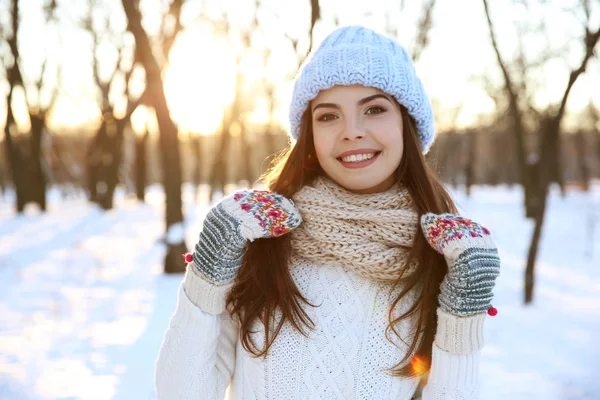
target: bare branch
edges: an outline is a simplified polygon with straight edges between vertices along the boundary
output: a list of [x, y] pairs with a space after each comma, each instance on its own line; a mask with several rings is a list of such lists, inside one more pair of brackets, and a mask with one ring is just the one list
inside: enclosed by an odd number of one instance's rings
[[508, 92], [510, 105], [509, 107], [513, 118], [515, 118], [516, 129], [521, 132], [523, 131], [522, 121], [522, 117], [518, 107], [518, 97], [513, 80], [508, 70], [507, 65], [500, 52], [489, 9], [487, 0], [482, 0], [488, 25], [491, 40], [498, 64], [502, 72], [505, 82], [506, 91]]
[[501, 55], [490, 13], [487, 0], [483, 0], [485, 14], [489, 30], [490, 37], [495, 54], [504, 79], [504, 85], [508, 98], [508, 111], [512, 121], [513, 127], [513, 131], [517, 145], [517, 156], [519, 167], [520, 179], [525, 189], [531, 187], [530, 178], [527, 167], [527, 153], [525, 141], [525, 128], [523, 115], [519, 107], [519, 100], [517, 90], [513, 79], [510, 74], [506, 63]]
[[320, 9], [319, 0], [310, 0], [311, 6], [311, 22], [309, 32], [309, 47], [307, 52], [308, 54], [312, 50], [313, 42], [313, 33], [316, 22], [320, 19]]
[[93, 5], [94, 7], [95, 2], [91, 0], [88, 10], [88, 12], [84, 18], [81, 22], [81, 27], [91, 34], [92, 40], [92, 64], [93, 74], [95, 82], [99, 88], [103, 88], [103, 83], [100, 77], [99, 68], [99, 63], [96, 54], [99, 42], [99, 36], [93, 26], [92, 19]]
[[[297, 57], [297, 64], [295, 70], [298, 70], [306, 58], [308, 54], [304, 56], [298, 53], [298, 47], [299, 41], [298, 39], [293, 37], [287, 33], [284, 33], [285, 37], [289, 40], [292, 46]], [[289, 77], [292, 78], [294, 77]]]
[[[167, 13], [163, 17], [160, 30], [163, 42], [162, 45], [162, 55], [166, 65], [167, 63], [168, 57], [174, 43], [176, 37], [183, 28], [180, 18], [181, 14], [181, 10], [184, 0], [172, 0]], [[170, 25], [174, 26], [167, 32], [169, 24]]]
[[414, 46], [412, 57], [414, 61], [417, 61], [420, 56], [422, 52], [426, 47], [428, 43], [429, 39], [429, 33], [431, 29], [432, 23], [432, 17], [433, 11], [435, 4], [435, 0], [428, 0], [428, 2], [424, 5], [422, 15], [420, 21], [418, 25], [418, 35], [417, 35], [415, 47]]
[[[88, 12], [81, 24], [83, 28], [89, 32], [92, 37], [92, 65], [94, 80], [100, 91], [100, 106], [103, 111], [111, 108], [109, 97], [110, 89], [112, 83], [119, 73], [124, 73], [126, 82], [126, 94], [128, 97], [128, 84], [131, 73], [135, 65], [136, 59], [131, 65], [129, 69], [122, 66], [126, 44], [122, 39], [122, 35], [110, 35], [110, 21], [108, 16], [105, 17], [103, 23], [103, 31], [101, 32], [94, 28], [92, 20], [92, 16], [94, 8], [97, 4], [96, 0], [90, 0]], [[101, 40], [101, 36], [108, 35], [118, 54], [114, 67], [107, 78], [103, 80], [100, 74], [100, 64], [97, 53], [98, 48]]]
[[590, 21], [591, 13], [591, 6], [589, 0], [581, 0], [582, 6], [584, 10], [585, 18], [586, 16], [586, 21]]
[[23, 86], [23, 80], [18, 63], [20, 59], [18, 46], [17, 45], [17, 34], [19, 26], [19, 12], [18, 1], [14, 0], [12, 6], [11, 15], [13, 16], [12, 21], [12, 36], [8, 40], [8, 44], [12, 54], [13, 58], [13, 66], [9, 70], [7, 74], [11, 92], [14, 87], [19, 85]]
[[568, 83], [560, 103], [559, 109], [555, 118], [559, 121], [564, 114], [568, 97], [574, 84], [578, 78], [585, 70], [588, 62], [594, 54], [594, 49], [600, 38], [600, 28], [594, 32], [589, 32], [589, 26], [586, 26], [585, 31], [584, 43], [585, 45], [585, 53], [579, 67], [571, 72]]

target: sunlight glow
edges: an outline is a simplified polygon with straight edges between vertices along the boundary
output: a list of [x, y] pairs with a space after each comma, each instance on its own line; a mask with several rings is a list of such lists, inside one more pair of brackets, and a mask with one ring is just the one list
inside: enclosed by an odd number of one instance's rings
[[219, 38], [200, 28], [191, 28], [179, 37], [171, 52], [171, 63], [166, 73], [165, 82], [165, 92], [173, 118], [178, 124], [181, 130], [202, 134], [212, 134], [219, 126], [223, 117], [224, 107], [232, 103], [235, 92], [235, 57], [225, 38]]
[[131, 121], [132, 127], [135, 133], [141, 135], [145, 134], [148, 129], [151, 132], [153, 132], [152, 126], [156, 124], [155, 116], [154, 111], [150, 112], [146, 106], [140, 105], [134, 112], [131, 116]]

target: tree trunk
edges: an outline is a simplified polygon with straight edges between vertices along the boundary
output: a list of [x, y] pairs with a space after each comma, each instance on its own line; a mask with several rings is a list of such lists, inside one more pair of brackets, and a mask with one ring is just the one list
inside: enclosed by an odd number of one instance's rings
[[562, 155], [560, 142], [561, 140], [561, 135], [559, 135], [552, 141], [552, 166], [551, 170], [553, 174], [552, 181], [556, 183], [559, 187], [563, 198], [566, 194], [566, 188], [564, 180], [562, 165]]
[[113, 205], [114, 192], [118, 182], [122, 148], [124, 124], [120, 123], [112, 117], [112, 110], [105, 111], [102, 123], [88, 150], [88, 178], [90, 194], [90, 201], [99, 205], [102, 209], [107, 210], [112, 209]]
[[30, 195], [28, 200], [37, 203], [42, 211], [46, 211], [46, 192], [47, 180], [42, 165], [42, 160], [43, 156], [41, 146], [42, 138], [45, 126], [44, 118], [30, 113], [31, 131], [31, 153], [29, 158], [28, 167], [29, 172], [28, 181], [28, 191]]
[[4, 197], [6, 193], [7, 180], [6, 177], [6, 170], [5, 165], [2, 161], [4, 160], [0, 160], [0, 196]]
[[541, 164], [539, 160], [535, 160], [525, 166], [528, 178], [523, 187], [526, 212], [526, 217], [535, 219], [538, 213], [538, 208], [541, 206], [540, 191], [537, 185], [539, 185]]
[[587, 156], [586, 143], [586, 136], [583, 130], [579, 130], [576, 134], [575, 138], [576, 142], [578, 167], [581, 181], [586, 192], [589, 190], [590, 182], [592, 173], [588, 155]]
[[267, 95], [267, 98], [269, 102], [269, 119], [267, 127], [264, 135], [265, 145], [267, 152], [269, 158], [275, 157], [275, 153], [279, 150], [276, 147], [275, 139], [274, 124], [275, 105], [274, 92], [273, 88], [269, 87]]
[[523, 120], [523, 114], [519, 106], [519, 93], [511, 75], [510, 71], [500, 52], [493, 24], [488, 5], [488, 0], [482, 0], [493, 49], [495, 53], [497, 61], [503, 75], [505, 86], [505, 90], [509, 101], [507, 113], [512, 120], [512, 130], [514, 134], [516, 146], [517, 159], [519, 171], [519, 179], [524, 191], [525, 209], [527, 218], [533, 218], [536, 214], [536, 209], [531, 207], [537, 203], [536, 199], [529, 197], [536, 194], [535, 184], [535, 180], [529, 173], [533, 171], [529, 168], [530, 162], [526, 145], [526, 133], [525, 124]]
[[535, 268], [537, 256], [545, 215], [547, 200], [548, 188], [547, 185], [539, 195], [541, 202], [537, 210], [537, 214], [535, 220], [535, 225], [528, 253], [527, 263], [525, 273], [525, 282], [524, 301], [526, 305], [532, 302], [533, 298], [535, 283]]
[[99, 199], [103, 190], [102, 187], [102, 179], [101, 174], [103, 151], [106, 133], [106, 125], [104, 121], [102, 121], [101, 125], [88, 146], [85, 159], [86, 163], [87, 182], [89, 193], [89, 200], [93, 203], [99, 204]]
[[112, 109], [107, 126], [107, 136], [106, 161], [104, 165], [105, 171], [106, 192], [102, 201], [101, 206], [106, 210], [113, 208], [114, 193], [119, 180], [119, 172], [121, 163], [122, 153], [123, 139], [125, 124], [121, 121], [115, 120], [112, 116]]
[[255, 177], [254, 170], [252, 166], [252, 146], [250, 146], [248, 139], [248, 133], [246, 129], [244, 124], [242, 122], [241, 127], [240, 137], [241, 141], [241, 147], [242, 151], [241, 156], [243, 159], [240, 165], [242, 169], [240, 176], [240, 178], [247, 181], [250, 188], [254, 183], [256, 178]]
[[135, 174], [136, 196], [140, 202], [145, 202], [145, 190], [147, 183], [147, 142], [149, 137], [149, 133], [147, 130], [144, 135], [136, 137], [135, 164]]
[[532, 302], [535, 285], [535, 268], [538, 250], [545, 217], [547, 203], [548, 199], [549, 189], [554, 173], [552, 169], [552, 165], [555, 161], [555, 152], [558, 146], [558, 141], [560, 121], [560, 115], [555, 117], [546, 119], [542, 124], [542, 138], [541, 155], [537, 167], [537, 190], [534, 194], [539, 203], [535, 209], [535, 223], [534, 230], [530, 244], [524, 280], [525, 282], [524, 299], [526, 305]]
[[197, 203], [199, 200], [201, 179], [202, 175], [202, 137], [199, 135], [195, 135], [192, 140], [192, 150], [194, 161], [194, 167], [193, 173], [192, 180], [194, 187], [194, 198]]
[[[9, 163], [9, 168], [16, 195], [15, 202], [16, 200], [15, 206], [18, 213], [23, 213], [26, 204], [26, 200], [25, 185], [26, 187], [25, 176], [26, 170], [22, 152], [18, 145], [14, 143], [10, 129], [14, 126], [14, 118], [10, 105], [7, 109], [7, 119], [5, 127], [5, 149]], [[11, 94], [9, 94], [7, 104], [10, 104]]]
[[596, 148], [598, 167], [600, 171], [600, 132], [596, 132], [599, 134], [596, 137]]
[[17, 39], [20, 19], [19, 14], [19, 1], [13, 0], [11, 12], [12, 24], [12, 36], [8, 41], [14, 61], [12, 67], [8, 70], [7, 77], [9, 88], [6, 102], [7, 110], [7, 116], [5, 126], [5, 147], [11, 175], [16, 194], [16, 211], [21, 214], [24, 210], [26, 202], [26, 164], [24, 158], [24, 154], [21, 149], [13, 140], [11, 129], [16, 129], [16, 123], [12, 107], [12, 99], [13, 91], [16, 86], [23, 86], [23, 81], [18, 62], [19, 58], [19, 53], [17, 43]]
[[224, 189], [226, 176], [227, 176], [227, 167], [226, 158], [230, 140], [230, 125], [228, 124], [222, 128], [220, 147], [212, 166], [210, 180], [210, 187], [209, 202], [212, 202], [216, 192], [221, 192], [223, 196], [225, 193]]
[[471, 187], [475, 184], [475, 180], [476, 146], [476, 139], [474, 130], [469, 130], [467, 133], [467, 156], [468, 156], [465, 170], [466, 180], [466, 190], [467, 196], [471, 196]]
[[182, 260], [181, 255], [186, 252], [183, 230], [183, 221], [181, 188], [182, 182], [180, 152], [177, 127], [171, 119], [164, 91], [160, 68], [152, 52], [150, 41], [141, 24], [141, 16], [138, 6], [138, 2], [127, 0], [121, 0], [128, 20], [128, 28], [134, 36], [139, 56], [146, 73], [148, 100], [155, 110], [158, 124], [163, 174], [163, 184], [165, 192], [166, 204], [165, 216], [166, 220], [166, 238], [167, 250], [165, 258], [164, 271], [167, 273], [184, 272], [186, 264]]

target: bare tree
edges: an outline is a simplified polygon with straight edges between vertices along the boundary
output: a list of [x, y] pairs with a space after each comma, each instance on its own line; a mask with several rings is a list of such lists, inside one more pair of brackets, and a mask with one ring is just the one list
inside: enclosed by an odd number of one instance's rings
[[517, 151], [521, 183], [525, 193], [527, 216], [531, 216], [533, 211], [532, 194], [534, 188], [533, 184], [532, 175], [528, 161], [528, 156], [525, 143], [526, 137], [523, 112], [519, 106], [519, 94], [517, 86], [500, 51], [488, 5], [487, 0], [483, 0], [492, 46], [494, 50], [498, 64], [502, 72], [504, 80], [504, 92], [508, 99], [508, 113], [512, 122], [512, 130], [515, 136], [517, 147]]
[[[213, 25], [219, 32], [227, 37], [231, 42], [238, 42], [234, 38], [239, 38], [241, 43], [236, 56], [235, 68], [236, 72], [235, 79], [235, 94], [231, 106], [224, 112], [220, 129], [220, 140], [219, 149], [216, 153], [209, 175], [210, 188], [209, 201], [213, 200], [216, 193], [225, 194], [225, 184], [229, 174], [227, 158], [230, 157], [231, 130], [235, 125], [239, 130], [243, 159], [240, 165], [243, 171], [242, 178], [252, 185], [255, 180], [254, 168], [252, 167], [253, 149], [248, 142], [248, 133], [244, 117], [248, 102], [244, 102], [244, 95], [242, 91], [243, 75], [240, 70], [240, 64], [247, 53], [251, 52], [251, 42], [252, 34], [260, 28], [256, 15], [249, 27], [233, 29], [225, 14], [223, 20], [218, 22], [213, 21]], [[255, 14], [261, 2], [255, 1]]]
[[[567, 101], [573, 85], [585, 70], [589, 60], [593, 57], [595, 47], [600, 37], [600, 26], [596, 30], [592, 30], [588, 0], [582, 0], [585, 16], [584, 33], [582, 39], [584, 47], [584, 54], [577, 67], [570, 72], [568, 82], [558, 105], [553, 105], [541, 112], [537, 112], [531, 104], [523, 99], [524, 88], [527, 83], [523, 78], [520, 87], [516, 83], [507, 62], [501, 54], [495, 33], [489, 7], [487, 0], [482, 0], [489, 29], [491, 41], [504, 79], [504, 91], [508, 99], [508, 112], [512, 119], [516, 142], [522, 183], [525, 191], [527, 215], [535, 219], [535, 225], [529, 249], [525, 277], [524, 300], [526, 304], [531, 302], [533, 298], [535, 264], [544, 220], [550, 183], [559, 179], [555, 178], [561, 173], [558, 160], [560, 152], [560, 127], [565, 113]], [[540, 135], [538, 155], [533, 162], [527, 162], [532, 158], [527, 154], [525, 146], [526, 130], [524, 121], [527, 113], [535, 113], [537, 124], [534, 131]], [[522, 57], [518, 62], [521, 70], [526, 67]]]
[[[183, 272], [185, 266], [180, 257], [186, 250], [184, 239], [184, 234], [181, 191], [182, 179], [178, 129], [170, 115], [163, 86], [161, 66], [153, 52], [151, 41], [141, 23], [142, 18], [138, 1], [122, 0], [122, 4], [128, 21], [128, 29], [134, 36], [139, 59], [146, 73], [146, 91], [148, 98], [148, 102], [155, 110], [158, 124], [164, 187], [166, 198], [166, 237], [167, 251], [165, 259], [164, 269], [166, 273]], [[168, 35], [162, 38], [168, 45], [163, 46], [163, 51], [169, 51], [178, 29], [174, 28], [172, 35]], [[171, 5], [171, 9], [176, 13], [180, 12], [181, 2], [174, 1]], [[165, 65], [169, 54], [162, 54]], [[175, 18], [179, 20], [178, 13]]]
[[[83, 26], [92, 35], [93, 49], [93, 76], [100, 93], [98, 101], [101, 112], [101, 124], [88, 149], [87, 156], [87, 170], [90, 200], [106, 210], [111, 209], [113, 205], [114, 192], [119, 180], [119, 172], [121, 167], [124, 136], [125, 131], [131, 124], [131, 116], [142, 100], [143, 96], [133, 99], [130, 93], [129, 85], [137, 60], [135, 50], [133, 60], [128, 64], [124, 59], [125, 45], [123, 40], [124, 32], [111, 32], [109, 17], [106, 9], [105, 16], [104, 32], [99, 32], [92, 24], [92, 14], [99, 10], [96, 6], [96, 1], [92, 0], [90, 6], [88, 14], [83, 22]], [[118, 56], [115, 64], [107, 79], [101, 79], [99, 56], [97, 52], [102, 36], [114, 43]], [[125, 97], [127, 102], [125, 115], [119, 119], [115, 114], [115, 104], [111, 101], [109, 94], [112, 85], [118, 77], [123, 77], [125, 84]]]
[[11, 10], [12, 31], [10, 36], [7, 40], [13, 58], [12, 65], [7, 72], [7, 77], [9, 88], [6, 101], [7, 109], [7, 114], [5, 128], [5, 149], [13, 183], [15, 187], [17, 205], [16, 203], [17, 212], [22, 212], [26, 203], [25, 190], [24, 162], [22, 153], [17, 150], [16, 146], [13, 141], [13, 136], [16, 131], [16, 123], [11, 105], [15, 87], [24, 85], [18, 61], [19, 59], [19, 50], [17, 44], [17, 37], [19, 29], [19, 5], [17, 0], [13, 0]]
[[[5, 147], [12, 178], [16, 193], [16, 211], [21, 213], [28, 202], [37, 203], [42, 211], [46, 210], [47, 169], [42, 146], [44, 136], [47, 132], [47, 120], [48, 112], [53, 106], [57, 97], [59, 84], [58, 69], [54, 87], [52, 88], [49, 101], [45, 103], [42, 100], [42, 91], [47, 81], [46, 72], [49, 56], [43, 60], [39, 77], [33, 84], [37, 97], [36, 101], [24, 81], [20, 66], [21, 58], [17, 42], [20, 34], [20, 9], [18, 0], [13, 0], [11, 7], [11, 35], [7, 40], [12, 57], [12, 64], [7, 73], [9, 88], [7, 99], [7, 116], [5, 128]], [[17, 131], [17, 127], [12, 108], [14, 90], [19, 87], [22, 89], [24, 94], [30, 123], [30, 135], [27, 139], [16, 142], [14, 136]], [[55, 18], [54, 13], [57, 4], [53, 0], [44, 7], [47, 25]]]

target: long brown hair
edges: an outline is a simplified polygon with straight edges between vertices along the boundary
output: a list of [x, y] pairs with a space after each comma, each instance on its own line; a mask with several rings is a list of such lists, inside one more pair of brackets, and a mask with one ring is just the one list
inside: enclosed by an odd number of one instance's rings
[[[232, 315], [237, 316], [240, 322], [240, 336], [243, 347], [257, 357], [266, 356], [285, 321], [289, 321], [296, 330], [306, 336], [305, 328], [314, 329], [314, 323], [302, 307], [302, 303], [314, 307], [304, 298], [292, 278], [288, 266], [291, 250], [290, 234], [278, 238], [260, 239], [250, 243], [245, 253], [241, 268], [227, 299], [227, 306]], [[416, 259], [418, 266], [414, 273], [399, 276], [394, 286], [401, 286], [400, 293], [391, 305], [389, 312], [389, 324], [386, 330], [386, 337], [392, 331], [399, 337], [396, 327], [402, 320], [413, 317], [417, 325], [406, 356], [390, 369], [392, 374], [398, 376], [415, 376], [425, 373], [429, 368], [433, 342], [437, 325], [436, 309], [438, 305], [439, 286], [448, 269], [445, 260], [428, 245], [419, 226], [406, 266]], [[398, 179], [406, 186], [410, 193], [419, 215], [428, 212], [440, 213], [457, 211], [453, 201], [434, 171], [429, 167], [421, 150], [415, 122], [404, 107], [398, 104], [402, 113], [404, 153], [397, 171]], [[312, 131], [312, 117], [308, 109], [303, 116], [298, 140], [294, 146], [290, 145], [273, 163], [263, 179], [269, 190], [290, 198], [305, 185], [310, 183], [323, 172], [316, 157]], [[395, 318], [392, 312], [401, 299], [414, 288], [420, 288], [418, 299], [407, 312]], [[251, 326], [256, 321], [263, 323], [265, 336], [261, 347], [253, 341]], [[418, 367], [407, 361], [414, 361], [413, 354], [421, 361]], [[281, 313], [279, 318], [275, 318], [277, 310]], [[278, 319], [277, 327], [271, 326]]]

